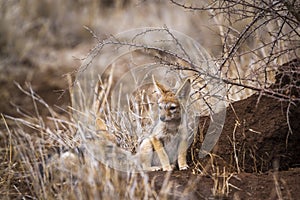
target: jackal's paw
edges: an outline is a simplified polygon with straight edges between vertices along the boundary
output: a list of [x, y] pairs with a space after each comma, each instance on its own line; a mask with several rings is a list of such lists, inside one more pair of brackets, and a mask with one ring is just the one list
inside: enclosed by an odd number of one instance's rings
[[189, 169], [189, 167], [186, 163], [185, 165], [179, 167], [179, 170], [185, 170]]
[[163, 167], [163, 171], [172, 171], [173, 169], [171, 165], [168, 165]]
[[148, 171], [161, 171], [162, 169], [162, 167], [160, 166], [152, 166], [147, 169], [145, 170]]

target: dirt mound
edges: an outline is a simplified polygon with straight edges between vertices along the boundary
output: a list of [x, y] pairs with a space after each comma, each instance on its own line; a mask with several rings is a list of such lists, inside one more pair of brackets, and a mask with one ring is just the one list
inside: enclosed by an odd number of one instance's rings
[[[300, 149], [299, 143], [300, 139], [299, 129], [300, 109], [299, 104], [294, 105], [286, 102], [281, 102], [269, 97], [261, 97], [254, 95], [246, 99], [235, 103], [231, 107], [227, 109], [227, 116], [224, 128], [216, 149], [215, 153], [225, 160], [231, 167], [235, 168], [239, 167], [242, 171], [249, 172], [264, 172], [279, 167], [280, 170], [295, 167], [300, 164], [300, 157], [298, 153]], [[234, 145], [236, 150], [234, 151]]]
[[270, 87], [270, 91], [274, 91], [274, 97], [254, 95], [246, 99], [234, 103], [227, 108], [226, 119], [222, 133], [218, 142], [213, 152], [213, 156], [208, 156], [204, 159], [198, 160], [192, 156], [197, 155], [201, 146], [203, 135], [208, 127], [209, 122], [209, 118], [203, 117], [200, 119], [199, 134], [196, 138], [197, 140], [191, 148], [192, 155], [189, 158], [191, 165], [200, 165], [201, 170], [211, 168], [210, 164], [213, 158], [214, 165], [220, 167], [225, 166], [229, 171], [248, 172], [265, 172], [269, 170], [286, 170], [290, 168], [299, 167], [300, 163], [299, 147], [300, 137], [300, 104], [299, 100], [300, 94], [299, 82], [300, 72], [300, 60], [294, 60], [279, 67], [276, 76], [276, 83]]
[[[253, 95], [245, 100], [236, 102], [227, 108], [226, 119], [222, 133], [218, 142], [213, 152], [214, 156], [214, 164], [220, 167], [225, 166], [229, 171], [260, 172], [265, 172], [273, 169], [286, 170], [290, 168], [299, 167], [300, 163], [300, 156], [299, 154], [300, 148], [299, 144], [300, 140], [300, 103], [281, 101], [270, 97]], [[209, 123], [209, 119], [205, 117], [200, 120], [199, 130], [199, 134], [196, 138], [198, 139], [191, 149], [192, 154], [189, 158], [191, 164], [197, 165], [194, 157], [194, 164], [192, 161], [192, 155], [197, 155], [201, 146], [201, 133], [205, 133]], [[205, 159], [197, 160], [203, 166], [210, 165], [211, 157], [207, 156]]]

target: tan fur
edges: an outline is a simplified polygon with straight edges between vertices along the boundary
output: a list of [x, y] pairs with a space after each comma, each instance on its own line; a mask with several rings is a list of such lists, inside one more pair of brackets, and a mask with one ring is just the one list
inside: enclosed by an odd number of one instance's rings
[[[142, 164], [143, 169], [148, 170], [156, 170], [160, 168], [159, 166], [153, 167], [152, 165], [151, 167], [154, 150], [157, 154], [160, 162], [164, 171], [168, 171], [172, 170], [172, 168], [166, 151], [163, 144], [167, 144], [178, 132], [182, 121], [181, 117], [182, 115], [182, 106], [180, 100], [184, 101], [189, 95], [190, 89], [191, 84], [189, 79], [186, 80], [180, 89], [175, 93], [167, 89], [153, 78], [153, 83], [159, 95], [158, 104], [158, 120], [149, 137], [143, 140], [140, 146], [140, 157]], [[182, 170], [189, 168], [186, 162], [186, 151], [187, 147], [186, 134], [188, 133], [180, 133], [180, 137], [178, 153], [178, 161], [179, 169]]]

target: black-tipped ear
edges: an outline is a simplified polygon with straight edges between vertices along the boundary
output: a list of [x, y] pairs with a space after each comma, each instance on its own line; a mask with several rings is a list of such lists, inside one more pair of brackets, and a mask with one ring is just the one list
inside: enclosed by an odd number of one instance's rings
[[189, 96], [191, 89], [191, 81], [188, 77], [177, 91], [176, 94], [176, 96], [181, 100], [187, 100]]

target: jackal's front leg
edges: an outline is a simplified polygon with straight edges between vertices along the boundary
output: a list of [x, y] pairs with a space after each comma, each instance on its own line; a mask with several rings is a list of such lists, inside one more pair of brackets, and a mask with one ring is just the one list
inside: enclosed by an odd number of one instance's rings
[[153, 149], [152, 144], [150, 140], [151, 139], [145, 138], [141, 144], [140, 149], [140, 159], [142, 166], [143, 169], [148, 171], [148, 170], [152, 171], [151, 166], [152, 159], [153, 155]]
[[179, 170], [185, 170], [189, 168], [189, 167], [186, 162], [187, 151], [187, 147], [188, 145], [186, 139], [182, 139], [180, 142], [178, 152], [178, 160]]
[[171, 171], [172, 169], [171, 165], [170, 164], [169, 158], [163, 146], [163, 145], [160, 140], [155, 137], [152, 137], [151, 140], [154, 150], [156, 151], [162, 166], [164, 172], [165, 171]]

